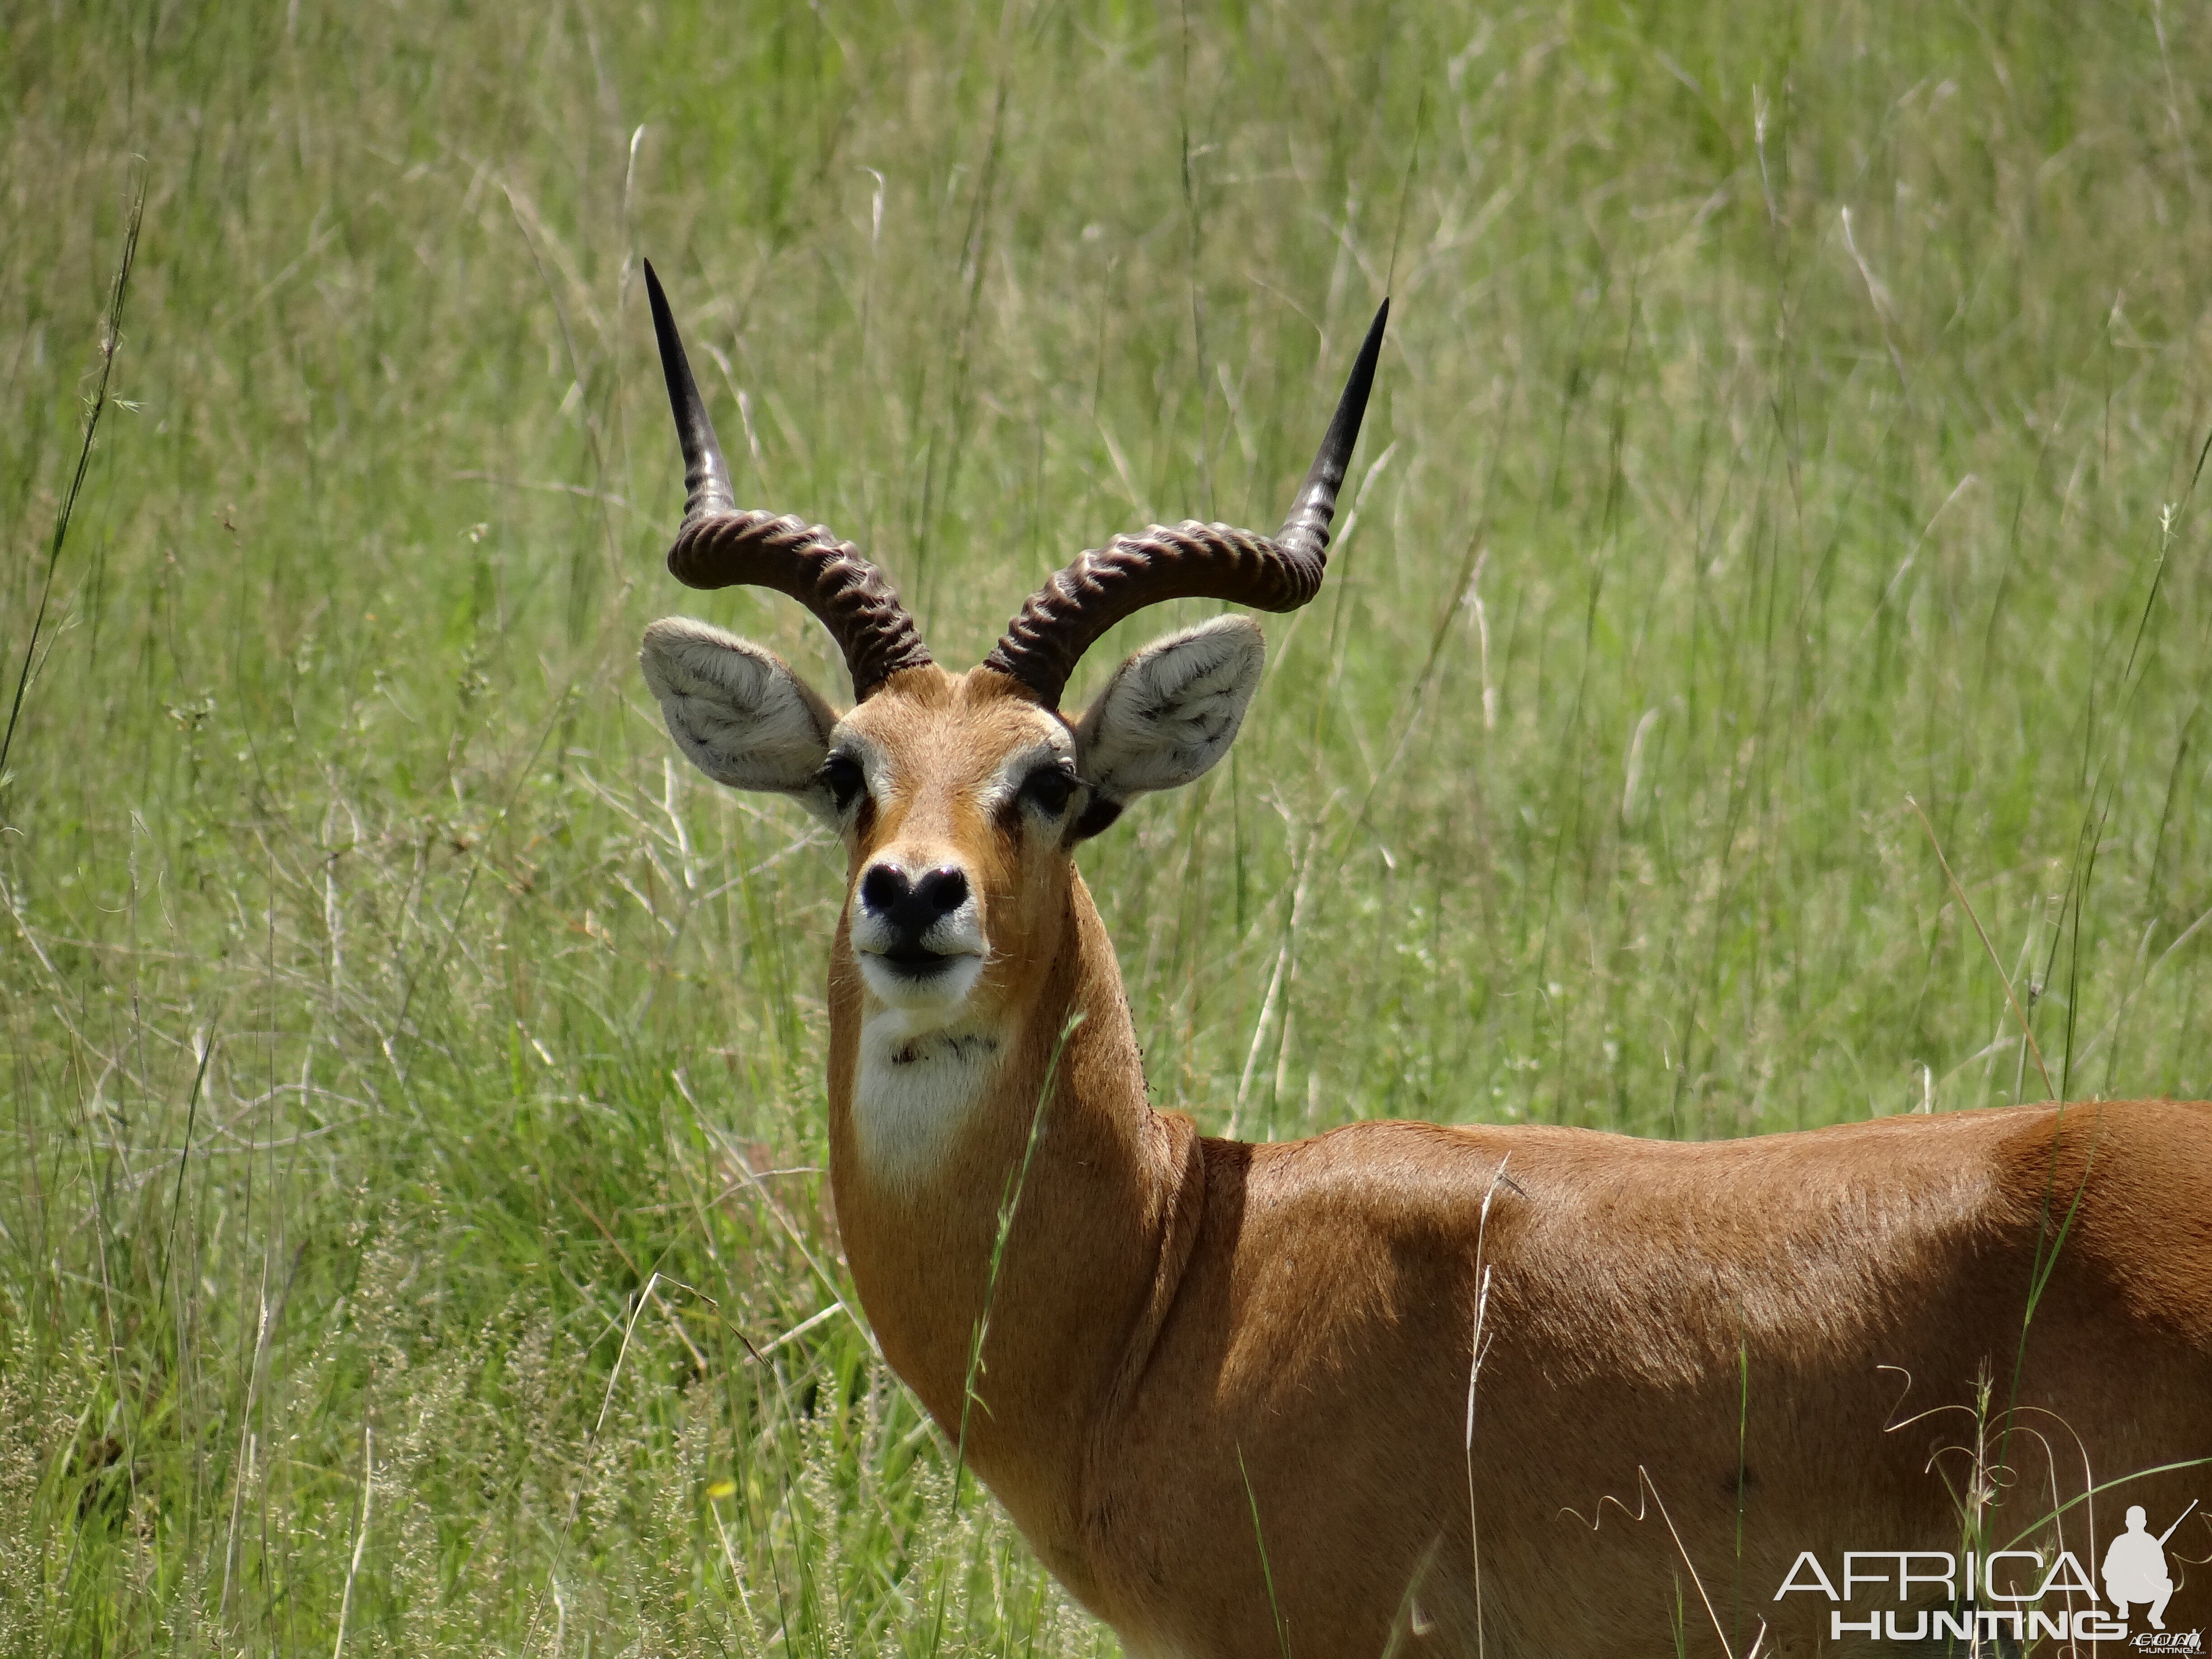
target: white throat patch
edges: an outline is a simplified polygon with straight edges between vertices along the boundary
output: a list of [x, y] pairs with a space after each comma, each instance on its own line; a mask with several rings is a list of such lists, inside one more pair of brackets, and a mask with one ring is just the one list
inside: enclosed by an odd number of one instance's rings
[[994, 1026], [977, 1022], [938, 1023], [928, 1012], [893, 1007], [866, 1017], [860, 1030], [853, 1112], [858, 1152], [872, 1178], [905, 1187], [924, 1182], [935, 1174], [985, 1093], [1006, 1048], [1006, 1038]]

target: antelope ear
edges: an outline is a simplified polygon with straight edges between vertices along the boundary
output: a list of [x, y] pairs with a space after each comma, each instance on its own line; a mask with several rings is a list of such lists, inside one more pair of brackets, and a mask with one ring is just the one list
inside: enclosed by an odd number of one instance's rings
[[1085, 820], [1104, 817], [1088, 834], [1104, 828], [1132, 795], [1185, 786], [1211, 769], [1232, 744], [1265, 665], [1264, 637], [1258, 624], [1244, 616], [1228, 616], [1158, 640], [1124, 660], [1075, 727], [1079, 770], [1096, 796]]
[[645, 632], [640, 665], [672, 736], [695, 766], [719, 782], [741, 789], [781, 793], [798, 798], [819, 812], [828, 810], [827, 791], [818, 780], [836, 716], [824, 700], [771, 652], [700, 621], [672, 617], [653, 623]]

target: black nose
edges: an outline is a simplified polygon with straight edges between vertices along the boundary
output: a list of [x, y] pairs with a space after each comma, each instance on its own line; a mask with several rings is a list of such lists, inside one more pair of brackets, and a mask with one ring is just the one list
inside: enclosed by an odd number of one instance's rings
[[861, 879], [860, 897], [865, 908], [890, 927], [903, 942], [916, 943], [934, 924], [964, 904], [969, 890], [963, 871], [948, 866], [927, 872], [911, 884], [904, 872], [889, 864], [872, 866]]

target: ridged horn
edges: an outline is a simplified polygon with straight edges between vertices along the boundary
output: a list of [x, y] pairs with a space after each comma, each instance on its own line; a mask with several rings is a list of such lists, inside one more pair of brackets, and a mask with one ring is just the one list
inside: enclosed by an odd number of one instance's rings
[[1080, 657], [1106, 630], [1141, 608], [1176, 598], [1214, 597], [1275, 613], [1297, 609], [1312, 599], [1321, 586], [1337, 501], [1370, 392], [1389, 313], [1387, 298], [1376, 313], [1311, 468], [1279, 532], [1273, 538], [1224, 525], [1190, 521], [1117, 537], [1104, 548], [1084, 551], [1025, 602], [981, 666], [1024, 683], [1047, 708], [1056, 706]]
[[791, 516], [737, 508], [727, 468], [658, 276], [648, 260], [643, 267], [661, 361], [685, 465], [687, 499], [684, 521], [666, 557], [670, 572], [687, 586], [707, 590], [746, 584], [768, 587], [799, 600], [827, 628], [845, 656], [856, 701], [864, 701], [892, 674], [933, 661], [910, 617], [885, 574], [825, 527]]

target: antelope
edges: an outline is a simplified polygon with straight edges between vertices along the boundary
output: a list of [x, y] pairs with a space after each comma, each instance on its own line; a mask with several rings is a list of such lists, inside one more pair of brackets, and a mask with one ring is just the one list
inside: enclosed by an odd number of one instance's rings
[[[2158, 1524], [2201, 1493], [2212, 1444], [2212, 1105], [2158, 1101], [1997, 1108], [1694, 1145], [1561, 1127], [1363, 1121], [1285, 1145], [1218, 1140], [1152, 1105], [1115, 951], [1075, 860], [1139, 797], [1199, 779], [1235, 739], [1265, 659], [1261, 628], [1235, 613], [1162, 637], [1125, 659], [1080, 713], [1060, 706], [1077, 660], [1109, 627], [1149, 604], [1195, 595], [1279, 613], [1311, 599], [1381, 350], [1388, 303], [1376, 314], [1314, 464], [1277, 536], [1188, 520], [1085, 550], [1026, 600], [988, 657], [963, 674], [937, 665], [884, 574], [821, 526], [741, 508], [657, 275], [647, 292], [685, 467], [687, 505], [667, 565], [689, 586], [765, 586], [805, 605], [842, 648], [854, 702], [842, 712], [768, 650], [694, 619], [653, 623], [641, 665], [676, 744], [712, 780], [796, 799], [842, 842], [848, 885], [828, 963], [828, 1167], [846, 1261], [880, 1350], [1066, 1589], [1138, 1656], [1376, 1655], [1386, 1650], [1566, 1658], [1684, 1647], [1734, 1653], [1832, 1650], [1827, 1601], [1779, 1592], [1809, 1550], [1832, 1579], [1844, 1551], [1956, 1550], [1962, 1537], [2006, 1540], [2069, 1498], [2057, 1528], [2077, 1546], [2102, 1503], [2143, 1504]], [[2186, 1584], [2175, 1613], [2212, 1622], [2212, 1595]]]

